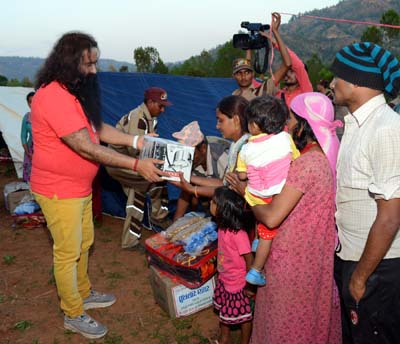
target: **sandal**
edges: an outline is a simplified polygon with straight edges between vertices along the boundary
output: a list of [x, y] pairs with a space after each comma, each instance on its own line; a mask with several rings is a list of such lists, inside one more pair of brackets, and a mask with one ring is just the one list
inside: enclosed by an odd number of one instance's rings
[[251, 268], [248, 272], [246, 276], [246, 281], [251, 284], [253, 285], [262, 286], [266, 285], [266, 279], [264, 275], [259, 271], [253, 268]]

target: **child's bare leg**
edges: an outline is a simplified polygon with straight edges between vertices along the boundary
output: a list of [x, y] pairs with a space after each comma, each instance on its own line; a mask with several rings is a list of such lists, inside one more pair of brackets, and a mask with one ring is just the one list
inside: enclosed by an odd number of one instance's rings
[[256, 252], [255, 258], [252, 267], [259, 271], [262, 271], [269, 254], [272, 242], [272, 240], [265, 240], [260, 238], [259, 241]]
[[249, 322], [242, 323], [241, 326], [241, 344], [248, 344], [250, 340], [252, 328], [252, 321], [247, 321]]
[[230, 344], [230, 329], [229, 325], [225, 324], [221, 322], [220, 321], [220, 325], [221, 335], [219, 340], [219, 344]]

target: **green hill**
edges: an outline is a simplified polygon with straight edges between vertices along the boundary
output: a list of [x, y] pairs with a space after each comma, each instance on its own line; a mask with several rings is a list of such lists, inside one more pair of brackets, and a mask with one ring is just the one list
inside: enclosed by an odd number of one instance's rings
[[[0, 56], [0, 74], [10, 79], [16, 79], [21, 80], [26, 77], [28, 77], [32, 81], [40, 67], [44, 61], [44, 58], [28, 57], [18, 57]], [[132, 63], [122, 62], [110, 59], [105, 59], [101, 58], [99, 61], [99, 69], [103, 71], [109, 71], [115, 69], [117, 72], [121, 66], [127, 66], [130, 72], [136, 69]]]
[[[293, 50], [304, 60], [309, 59], [313, 54], [317, 54], [325, 64], [330, 64], [336, 52], [344, 46], [360, 40], [361, 35], [369, 27], [366, 25], [360, 25], [348, 23], [344, 23], [296, 17], [291, 19], [289, 23], [281, 26], [282, 36], [289, 47]], [[400, 0], [342, 0], [337, 5], [322, 9], [304, 13], [308, 15], [368, 22], [379, 22], [383, 13], [391, 9], [400, 14]], [[397, 42], [388, 48], [396, 55], [400, 55], [400, 42]]]
[[[353, 42], [359, 41], [362, 34], [369, 26], [348, 23], [311, 19], [300, 16], [292, 17], [288, 24], [283, 24], [280, 30], [285, 43], [305, 62], [316, 54], [325, 65], [330, 65], [336, 52], [344, 46]], [[400, 14], [400, 0], [342, 0], [337, 5], [318, 10], [302, 13], [307, 15], [368, 22], [379, 22], [383, 13], [391, 9]], [[43, 62], [43, 59], [30, 57], [0, 57], [0, 75], [4, 75], [9, 79], [15, 78], [20, 80], [27, 76], [32, 81], [38, 69]], [[101, 58], [99, 62], [100, 70], [104, 71], [117, 70], [123, 65], [128, 66], [129, 71], [135, 70], [134, 64]], [[386, 47], [399, 57], [400, 54], [400, 39]], [[231, 59], [227, 57], [221, 61], [226, 72], [222, 75], [230, 75], [230, 68]], [[215, 59], [219, 49], [223, 49], [227, 42], [218, 47], [209, 51], [210, 59]], [[186, 61], [174, 63], [167, 63], [168, 67], [178, 66]], [[201, 55], [199, 51], [199, 55], [191, 58], [192, 60]]]

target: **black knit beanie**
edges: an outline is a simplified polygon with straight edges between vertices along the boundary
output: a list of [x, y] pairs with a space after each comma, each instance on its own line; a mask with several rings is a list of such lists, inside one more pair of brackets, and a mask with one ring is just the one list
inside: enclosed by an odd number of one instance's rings
[[331, 68], [334, 74], [338, 77], [346, 81], [356, 85], [383, 91], [394, 97], [399, 93], [400, 87], [400, 66], [399, 62], [390, 52], [375, 44], [367, 42], [353, 44], [345, 47], [337, 53]]

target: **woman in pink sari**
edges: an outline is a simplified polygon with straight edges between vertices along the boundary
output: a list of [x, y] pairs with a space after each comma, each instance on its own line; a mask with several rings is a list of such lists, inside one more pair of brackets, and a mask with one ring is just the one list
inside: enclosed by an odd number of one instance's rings
[[252, 208], [256, 218], [270, 228], [278, 227], [264, 271], [268, 277], [266, 286], [259, 288], [257, 292], [253, 331], [251, 343], [256, 344], [312, 344], [341, 344], [340, 304], [333, 276], [333, 263], [336, 235], [334, 218], [335, 208], [335, 166], [339, 143], [334, 129], [342, 124], [333, 120], [334, 112], [330, 99], [320, 93], [309, 92], [300, 95], [292, 100], [290, 119], [288, 126], [297, 147], [301, 152], [301, 156], [292, 163], [285, 185], [281, 193], [275, 196], [270, 204], [256, 206]]

